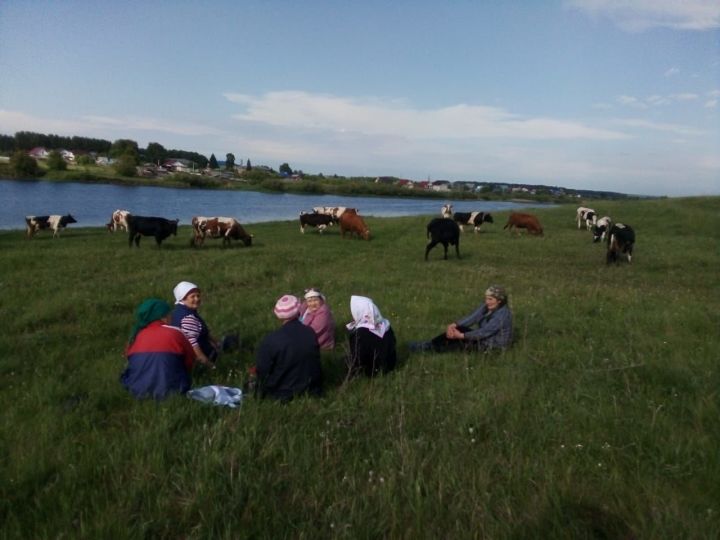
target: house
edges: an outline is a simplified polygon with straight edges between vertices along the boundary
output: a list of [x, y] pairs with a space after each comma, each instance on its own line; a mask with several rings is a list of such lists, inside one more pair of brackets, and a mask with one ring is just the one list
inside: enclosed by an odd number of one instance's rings
[[390, 185], [394, 184], [396, 182], [397, 178], [389, 176], [382, 176], [380, 177], [376, 177], [374, 181], [375, 183], [379, 183], [383, 184]]
[[36, 159], [47, 159], [49, 155], [49, 152], [43, 147], [36, 147], [32, 149], [28, 152], [29, 156]]
[[108, 166], [113, 164], [115, 160], [106, 156], [96, 156], [98, 157], [94, 160], [96, 164], [102, 166]]
[[63, 159], [67, 162], [74, 162], [76, 158], [75, 154], [71, 151], [65, 149], [61, 149], [58, 151]]
[[191, 160], [179, 158], [170, 158], [163, 162], [162, 166], [169, 171], [174, 172], [192, 172], [195, 168], [195, 164]]
[[415, 183], [415, 187], [418, 189], [430, 189], [430, 182], [428, 181], [421, 181]]
[[411, 180], [405, 179], [401, 179], [397, 181], [397, 186], [409, 189], [413, 189], [415, 187], [413, 182]]
[[449, 191], [451, 185], [449, 181], [445, 180], [436, 180], [431, 183], [431, 189], [434, 191]]

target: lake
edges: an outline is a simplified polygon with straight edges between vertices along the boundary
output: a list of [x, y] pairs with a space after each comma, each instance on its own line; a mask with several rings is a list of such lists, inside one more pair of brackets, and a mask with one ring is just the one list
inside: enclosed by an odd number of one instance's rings
[[455, 211], [493, 211], [548, 206], [537, 203], [528, 204], [519, 202], [412, 198], [362, 197], [310, 194], [306, 195], [196, 189], [185, 189], [144, 186], [122, 186], [107, 184], [65, 183], [57, 182], [4, 180], [0, 179], [0, 229], [25, 229], [25, 215], [72, 214], [78, 221], [78, 226], [101, 226], [108, 222], [113, 211], [124, 208], [134, 214], [180, 219], [180, 224], [189, 224], [193, 215], [236, 217], [242, 224], [297, 219], [300, 211], [311, 211], [314, 206], [346, 206], [356, 208], [364, 216], [390, 217], [414, 215], [439, 215], [444, 202], [452, 202]]

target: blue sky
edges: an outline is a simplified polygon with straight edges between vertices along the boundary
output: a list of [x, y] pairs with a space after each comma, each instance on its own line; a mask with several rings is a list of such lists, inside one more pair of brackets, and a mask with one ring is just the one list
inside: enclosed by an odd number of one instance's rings
[[0, 133], [12, 134], [20, 130], [115, 139], [130, 138], [145, 146], [150, 142], [224, 158], [226, 153], [276, 168], [283, 162], [309, 173], [370, 176], [391, 175], [414, 180], [437, 179], [520, 182], [651, 195], [720, 194], [720, 2], [716, 0], [652, 0], [340, 1], [72, 1], [3, 0], [0, 4]]

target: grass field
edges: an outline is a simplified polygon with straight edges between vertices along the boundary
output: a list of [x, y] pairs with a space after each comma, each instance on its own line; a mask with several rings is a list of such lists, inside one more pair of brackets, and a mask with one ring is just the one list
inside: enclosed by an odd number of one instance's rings
[[[341, 240], [338, 230], [300, 235], [296, 221], [247, 226], [255, 236], [252, 248], [221, 249], [219, 242], [191, 250], [187, 225], [158, 250], [148, 237], [131, 251], [125, 235], [70, 226], [58, 240], [43, 232], [31, 241], [20, 231], [0, 231], [0, 408], [0, 538], [716, 538], [720, 536], [720, 375], [720, 197], [596, 203], [594, 209], [635, 227], [637, 241], [633, 265], [605, 266], [603, 245], [592, 244], [589, 232], [575, 229], [575, 206], [537, 211], [545, 229], [544, 238], [511, 235], [501, 229], [508, 214], [500, 212], [482, 234], [464, 233], [460, 259], [443, 260], [440, 246], [423, 262], [426, 217], [368, 219], [373, 241]], [[243, 349], [224, 356], [215, 372], [195, 373], [195, 384], [243, 385], [258, 340], [277, 325], [271, 310], [277, 296], [315, 285], [325, 291], [339, 327], [337, 350], [324, 356], [327, 396], [283, 405], [249, 398], [236, 410], [211, 407], [179, 396], [160, 403], [133, 400], [118, 383], [135, 306], [150, 295], [171, 299], [172, 288], [180, 280], [196, 281], [204, 290], [202, 314], [217, 335], [235, 329], [242, 335]], [[510, 352], [486, 355], [408, 355], [406, 342], [433, 337], [449, 322], [473, 310], [491, 282], [508, 287], [517, 341]], [[373, 380], [344, 378], [343, 345], [351, 293], [371, 296], [396, 330], [401, 364], [395, 373]]]

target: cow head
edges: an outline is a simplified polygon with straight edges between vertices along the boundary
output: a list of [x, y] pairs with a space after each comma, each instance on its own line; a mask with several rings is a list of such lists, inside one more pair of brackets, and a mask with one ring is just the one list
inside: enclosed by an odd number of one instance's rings
[[367, 228], [366, 228], [362, 231], [361, 236], [362, 238], [366, 240], [370, 240], [370, 230]]
[[73, 223], [77, 223], [77, 220], [70, 214], [64, 215], [61, 219], [60, 224], [65, 225]]
[[494, 223], [494, 221], [492, 216], [490, 213], [486, 213], [483, 218], [483, 222], [490, 223]]
[[592, 230], [593, 236], [593, 242], [596, 243], [600, 241], [604, 232], [606, 231], [606, 226], [604, 225], [602, 226], [594, 226]]

